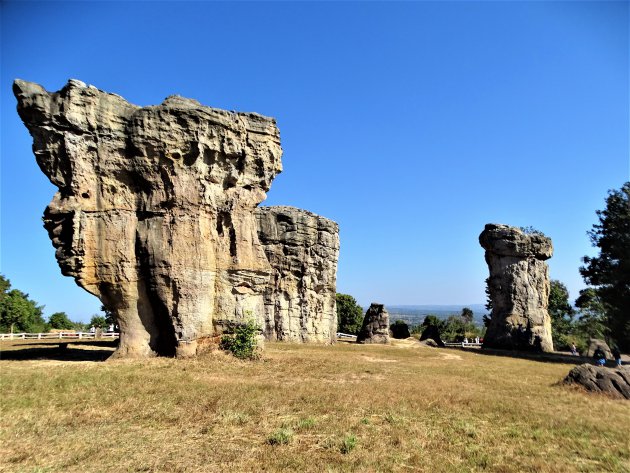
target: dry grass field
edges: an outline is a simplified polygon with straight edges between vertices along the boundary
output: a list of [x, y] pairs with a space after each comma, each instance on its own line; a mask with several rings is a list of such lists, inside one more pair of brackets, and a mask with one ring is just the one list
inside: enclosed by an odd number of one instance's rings
[[[57, 353], [55, 347], [2, 343], [0, 358], [1, 401], [0, 468], [1, 472], [80, 472], [359, 471], [363, 472], [414, 471], [441, 472], [630, 472], [630, 402], [614, 400], [558, 385], [572, 365], [479, 354], [471, 351], [426, 348], [409, 340], [382, 347], [340, 343], [332, 347], [269, 343], [261, 361], [242, 362], [218, 351], [193, 360], [159, 359], [128, 361], [80, 361], [105, 358], [110, 348], [70, 345], [66, 353]], [[29, 359], [20, 360], [13, 350], [26, 348]]]

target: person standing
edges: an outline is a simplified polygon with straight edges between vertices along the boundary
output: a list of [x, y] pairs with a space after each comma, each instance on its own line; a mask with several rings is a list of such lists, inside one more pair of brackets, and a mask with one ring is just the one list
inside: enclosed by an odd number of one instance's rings
[[572, 343], [571, 348], [571, 353], [573, 356], [577, 356], [578, 355], [577, 348], [575, 343]]

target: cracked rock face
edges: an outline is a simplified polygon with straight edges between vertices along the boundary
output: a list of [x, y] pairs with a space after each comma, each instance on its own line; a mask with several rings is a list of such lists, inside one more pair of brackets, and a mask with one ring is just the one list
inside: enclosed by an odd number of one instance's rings
[[305, 342], [333, 343], [336, 339], [337, 322], [336, 305], [336, 272], [339, 248], [338, 226], [335, 222], [304, 210], [285, 206], [259, 207], [255, 213], [258, 223], [258, 236], [273, 270], [264, 295], [264, 329], [266, 339]]
[[525, 234], [518, 228], [497, 224], [487, 224], [479, 238], [480, 244], [485, 250], [485, 258], [488, 265], [490, 274], [488, 286], [493, 307], [490, 322], [484, 340], [484, 347], [540, 351], [548, 352], [553, 350], [550, 317], [547, 310], [550, 285], [547, 265], [545, 261], [553, 255], [552, 241], [543, 235]]
[[[59, 189], [43, 216], [63, 274], [74, 277], [77, 283], [100, 299], [119, 321], [121, 338], [117, 356], [180, 355], [194, 354], [198, 338], [221, 333], [226, 320], [239, 322], [254, 317], [261, 325], [268, 320], [264, 330], [272, 339], [329, 340], [334, 332], [334, 292], [338, 242], [335, 223], [302, 211], [262, 209], [255, 213], [255, 208], [264, 199], [274, 177], [281, 171], [281, 149], [278, 129], [273, 119], [252, 113], [234, 113], [203, 106], [196, 101], [172, 95], [158, 106], [138, 107], [117, 96], [73, 80], [57, 93], [49, 93], [37, 84], [15, 80], [14, 89], [20, 116], [33, 137], [33, 150], [40, 168]], [[259, 240], [259, 233], [266, 240], [263, 246]], [[317, 320], [308, 318], [315, 312]]]
[[372, 303], [370, 307], [365, 314], [361, 330], [357, 337], [357, 343], [370, 344], [380, 343], [385, 344], [389, 343], [389, 315], [383, 304], [376, 303]]

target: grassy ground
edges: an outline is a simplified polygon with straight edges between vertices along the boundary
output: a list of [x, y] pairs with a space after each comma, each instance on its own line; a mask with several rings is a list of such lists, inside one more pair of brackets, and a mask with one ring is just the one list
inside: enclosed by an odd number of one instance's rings
[[[6, 360], [12, 345], [3, 341], [0, 365], [1, 395], [0, 472], [99, 472], [296, 471], [579, 472], [630, 471], [630, 402], [613, 400], [555, 384], [569, 372], [571, 365], [485, 355], [467, 351], [425, 348], [412, 341], [401, 341], [392, 346], [369, 346], [341, 343], [331, 347], [268, 343], [263, 361], [241, 362], [218, 351], [190, 360], [162, 359], [99, 362], [78, 360], [95, 357], [71, 345], [66, 354], [51, 353], [48, 360]], [[97, 359], [109, 348], [85, 346], [98, 352]]]

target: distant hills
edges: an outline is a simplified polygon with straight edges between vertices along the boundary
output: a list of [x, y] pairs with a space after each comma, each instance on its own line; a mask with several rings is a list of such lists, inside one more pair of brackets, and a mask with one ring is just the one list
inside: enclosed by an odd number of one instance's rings
[[484, 304], [469, 304], [467, 305], [385, 305], [390, 315], [390, 322], [397, 320], [402, 320], [411, 325], [417, 325], [422, 323], [427, 315], [434, 315], [441, 319], [445, 319], [452, 315], [460, 315], [463, 308], [468, 306], [473, 312], [473, 316], [474, 322], [478, 325], [483, 325], [483, 315], [488, 313]]

